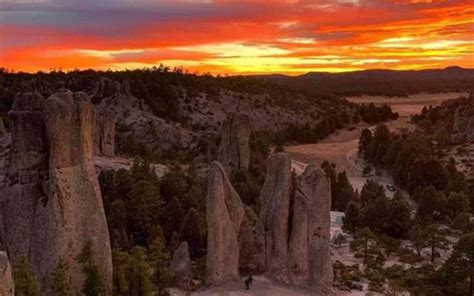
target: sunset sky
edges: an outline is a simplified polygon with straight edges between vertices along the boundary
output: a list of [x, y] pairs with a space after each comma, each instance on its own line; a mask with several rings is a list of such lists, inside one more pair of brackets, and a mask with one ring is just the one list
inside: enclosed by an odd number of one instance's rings
[[227, 74], [272, 73], [298, 74], [313, 71], [337, 72], [377, 68], [396, 69], [413, 69], [440, 68], [453, 65], [474, 68], [474, 1], [410, 0], [240, 0], [14, 0], [0, 0], [0, 66], [17, 71], [29, 71], [60, 69], [110, 69], [114, 70], [151, 67], [162, 63], [171, 67], [180, 66], [192, 72], [206, 72]]

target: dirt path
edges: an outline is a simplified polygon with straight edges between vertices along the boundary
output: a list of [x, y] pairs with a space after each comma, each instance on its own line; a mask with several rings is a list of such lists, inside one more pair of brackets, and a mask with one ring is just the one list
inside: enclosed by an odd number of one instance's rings
[[[375, 126], [370, 126], [367, 124], [360, 124], [353, 130], [341, 130], [319, 143], [293, 146], [286, 147], [293, 161], [293, 167], [297, 173], [302, 172], [308, 163], [315, 163], [319, 165], [326, 160], [336, 164], [336, 171], [346, 171], [349, 179], [354, 188], [360, 191], [367, 179], [362, 176], [362, 170], [367, 164], [357, 156], [359, 139], [362, 130], [366, 128], [375, 129]], [[455, 99], [466, 94], [462, 93], [443, 93], [441, 94], [422, 94], [410, 96], [406, 98], [395, 98], [373, 97], [368, 96], [348, 98], [348, 100], [358, 103], [365, 103], [386, 104], [392, 107], [395, 112], [399, 112], [400, 117], [396, 120], [385, 123], [392, 132], [399, 130], [416, 128], [410, 120], [411, 115], [420, 113], [425, 106], [435, 106], [446, 100]], [[371, 177], [385, 187], [389, 184], [393, 184], [392, 178], [387, 174], [383, 172], [381, 176]], [[388, 196], [392, 196], [392, 192], [387, 191]]]

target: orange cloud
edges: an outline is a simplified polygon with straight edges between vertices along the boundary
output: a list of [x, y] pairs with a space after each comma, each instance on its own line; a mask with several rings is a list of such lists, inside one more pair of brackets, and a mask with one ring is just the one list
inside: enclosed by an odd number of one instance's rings
[[0, 66], [19, 71], [30, 71], [57, 69], [119, 69], [152, 66], [162, 63], [172, 66], [182, 66], [192, 71], [233, 74], [238, 73], [279, 73], [298, 74], [310, 71], [330, 71], [335, 72], [374, 68], [407, 69], [437, 68], [455, 65], [474, 68], [474, 5], [471, 1], [383, 0], [377, 1], [355, 0], [257, 0], [237, 1], [233, 0], [159, 1], [137, 0], [133, 7], [125, 0], [105, 0], [99, 5], [87, 0], [79, 6], [76, 1], [43, 0], [35, 4], [8, 2], [0, 3], [3, 16], [0, 20]]

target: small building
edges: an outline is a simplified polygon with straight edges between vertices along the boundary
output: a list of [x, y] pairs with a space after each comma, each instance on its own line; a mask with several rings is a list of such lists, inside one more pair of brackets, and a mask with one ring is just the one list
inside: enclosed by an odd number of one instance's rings
[[343, 224], [343, 218], [345, 217], [345, 213], [344, 212], [332, 211], [330, 212], [331, 220], [331, 224], [334, 225], [342, 226]]

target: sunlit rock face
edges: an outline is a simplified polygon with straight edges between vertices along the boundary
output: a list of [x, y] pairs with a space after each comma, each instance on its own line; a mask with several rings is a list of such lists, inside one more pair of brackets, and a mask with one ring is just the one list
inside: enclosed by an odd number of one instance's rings
[[99, 267], [104, 278], [107, 291], [112, 292], [112, 268], [111, 253], [108, 230], [98, 181], [93, 162], [94, 152], [94, 138], [96, 114], [88, 96], [84, 92], [73, 93], [68, 90], [61, 90], [45, 100], [39, 94], [29, 93], [18, 96], [10, 113], [12, 145], [7, 176], [7, 185], [2, 194], [2, 232], [9, 257], [14, 265], [23, 257], [26, 257], [36, 278], [41, 294], [47, 294], [50, 288], [42, 279], [48, 277], [62, 259], [69, 267], [68, 279], [74, 291], [79, 293], [83, 287], [84, 275], [76, 259], [86, 243], [90, 242], [94, 261]]
[[329, 178], [319, 169], [314, 165], [309, 165], [301, 175], [295, 176], [291, 170], [291, 159], [286, 153], [273, 154], [269, 159], [267, 175], [261, 194], [261, 211], [260, 216], [266, 232], [265, 240], [266, 260], [269, 275], [280, 281], [291, 285], [309, 289], [317, 294], [326, 295], [332, 292], [333, 273], [329, 246], [330, 230], [331, 187]]
[[221, 142], [218, 151], [218, 159], [229, 173], [234, 170], [249, 169], [250, 153], [249, 141], [251, 130], [249, 117], [247, 115], [238, 113], [233, 115], [233, 113], [228, 115], [228, 116], [222, 127]]
[[260, 218], [265, 229], [266, 253], [266, 263], [269, 273], [281, 281], [288, 282], [287, 264], [288, 260], [289, 221], [291, 197], [293, 188], [293, 183], [291, 169], [291, 159], [286, 153], [280, 153], [271, 156], [268, 161], [267, 173], [260, 197], [261, 207]]
[[115, 157], [115, 133], [117, 117], [115, 113], [108, 109], [106, 109], [102, 111], [97, 115], [94, 137], [95, 135], [94, 142], [95, 155], [100, 155], [110, 157]]
[[289, 259], [288, 264], [291, 284], [299, 286], [308, 287], [314, 292], [326, 295], [332, 291], [333, 272], [329, 246], [330, 236], [331, 187], [329, 178], [319, 169], [314, 165], [309, 165], [301, 176], [296, 177], [295, 184], [295, 191], [292, 212], [292, 223], [289, 246]]
[[209, 173], [206, 215], [208, 228], [208, 241], [207, 254], [206, 277], [206, 283], [210, 285], [219, 285], [230, 281], [239, 280], [239, 253], [240, 251], [238, 238], [240, 227], [244, 217], [244, 206], [238, 194], [232, 186], [225, 170], [221, 164], [217, 162], [212, 162]]

